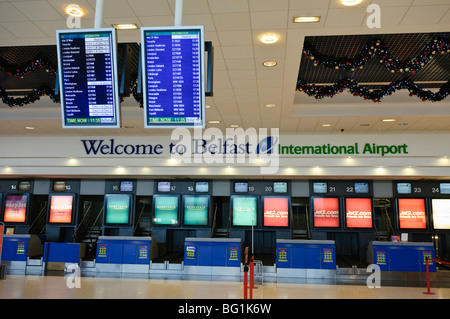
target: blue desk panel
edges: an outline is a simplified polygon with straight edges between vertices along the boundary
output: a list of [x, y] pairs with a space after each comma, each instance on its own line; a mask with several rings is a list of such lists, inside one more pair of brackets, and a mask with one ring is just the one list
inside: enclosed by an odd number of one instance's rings
[[28, 257], [32, 257], [38, 255], [42, 255], [43, 246], [40, 239], [37, 235], [21, 234], [12, 234], [14, 235], [5, 234], [3, 237], [2, 251], [1, 258], [2, 261], [26, 261]]
[[279, 239], [276, 246], [277, 256], [277, 268], [288, 268], [311, 269], [336, 269], [335, 250], [335, 242], [326, 240], [322, 241], [316, 240], [289, 240]]
[[187, 266], [208, 266], [231, 267], [240, 267], [241, 261], [241, 239], [225, 238], [185, 238], [184, 264]]
[[58, 262], [75, 263], [79, 263], [81, 246], [80, 243], [65, 243], [49, 242], [44, 243], [44, 262]]
[[[379, 266], [381, 271], [396, 271], [419, 272], [426, 272], [426, 258], [435, 259], [435, 250], [432, 243], [397, 242], [389, 242], [375, 241], [369, 243], [368, 250], [368, 261]], [[429, 261], [429, 272], [436, 272], [436, 266], [434, 262]]]
[[125, 264], [150, 264], [150, 253], [152, 238], [150, 237], [138, 237], [116, 236], [100, 236], [97, 245], [96, 263]]

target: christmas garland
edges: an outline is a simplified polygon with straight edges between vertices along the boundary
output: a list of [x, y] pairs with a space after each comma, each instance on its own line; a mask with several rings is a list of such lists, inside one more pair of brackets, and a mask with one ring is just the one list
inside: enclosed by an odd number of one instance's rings
[[42, 57], [38, 57], [19, 66], [14, 65], [5, 60], [4, 58], [0, 57], [0, 72], [4, 72], [10, 76], [14, 76], [18, 78], [22, 78], [26, 75], [30, 74], [33, 71], [39, 69], [43, 69], [50, 73], [55, 77], [57, 72], [55, 66], [53, 66], [51, 62], [47, 60]]
[[338, 58], [333, 56], [323, 55], [318, 52], [311, 44], [304, 44], [303, 52], [306, 58], [312, 60], [315, 66], [322, 66], [330, 68], [350, 70], [363, 69], [365, 64], [371, 59], [377, 56], [380, 58], [379, 62], [385, 65], [386, 69], [393, 73], [409, 73], [413, 74], [424, 67], [436, 54], [444, 54], [450, 52], [450, 42], [448, 37], [436, 38], [427, 45], [418, 56], [407, 61], [402, 62], [393, 57], [388, 50], [386, 45], [382, 40], [376, 39], [371, 40], [366, 43], [358, 56], [351, 58]]
[[60, 103], [59, 97], [55, 94], [55, 90], [49, 87], [45, 86], [38, 89], [33, 90], [24, 97], [19, 97], [15, 98], [8, 95], [4, 89], [0, 88], [0, 96], [3, 102], [11, 107], [18, 106], [23, 106], [28, 104], [33, 103], [39, 100], [41, 96], [46, 95], [50, 97], [54, 103]]
[[423, 101], [430, 101], [434, 102], [444, 100], [450, 93], [450, 81], [443, 85], [437, 93], [433, 93], [432, 91], [422, 89], [408, 79], [404, 79], [393, 82], [381, 89], [371, 90], [364, 86], [359, 85], [357, 81], [347, 78], [339, 81], [332, 85], [317, 86], [314, 84], [309, 84], [305, 81], [301, 80], [297, 81], [297, 90], [305, 92], [308, 96], [312, 96], [319, 100], [323, 99], [325, 97], [333, 98], [333, 96], [342, 92], [346, 89], [354, 96], [358, 96], [364, 98], [364, 100], [371, 100], [376, 103], [380, 102], [383, 97], [390, 95], [394, 92], [401, 89], [409, 89], [409, 96], [415, 95]]

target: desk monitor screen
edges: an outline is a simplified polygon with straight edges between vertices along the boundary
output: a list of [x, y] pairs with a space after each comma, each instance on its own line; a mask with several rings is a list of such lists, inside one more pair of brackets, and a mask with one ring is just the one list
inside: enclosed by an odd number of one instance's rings
[[15, 195], [11, 195], [7, 194], [5, 198], [4, 223], [23, 223], [26, 221], [26, 217], [28, 200], [28, 194]]
[[49, 223], [53, 223], [58, 224], [58, 223], [65, 224], [72, 224], [72, 218], [74, 199], [74, 195], [51, 195], [50, 202]]
[[450, 194], [450, 183], [440, 183], [440, 194]]
[[57, 31], [58, 71], [62, 113], [63, 128], [115, 128], [120, 127], [118, 81], [116, 44], [116, 32], [114, 28], [107, 28], [103, 29], [70, 29]]
[[313, 192], [317, 194], [326, 194], [327, 192], [327, 183], [325, 182], [314, 182], [313, 185]]
[[279, 196], [281, 197], [263, 197], [263, 226], [282, 227], [289, 227], [289, 197], [285, 197]]
[[346, 210], [346, 226], [349, 228], [373, 228], [372, 215], [372, 198], [345, 198]]
[[201, 181], [203, 182], [196, 182], [195, 185], [195, 191], [199, 193], [208, 193], [209, 191], [209, 182], [205, 181]]
[[246, 182], [235, 182], [234, 185], [234, 192], [239, 193], [244, 193], [248, 192], [248, 183]]
[[432, 199], [432, 203], [433, 223], [434, 229], [442, 229], [446, 230], [450, 229], [450, 199]]
[[131, 204], [131, 196], [128, 194], [106, 194], [105, 197], [105, 205], [106, 209], [105, 218], [105, 224], [129, 224], [130, 218]]
[[427, 227], [426, 216], [425, 199], [421, 198], [398, 198], [398, 215], [399, 225], [400, 229], [426, 229]]
[[171, 188], [171, 182], [161, 181], [160, 180], [157, 184], [157, 191], [160, 192], [170, 192]]
[[178, 225], [179, 200], [179, 196], [175, 195], [155, 195], [153, 199], [154, 209], [154, 216], [153, 221], [154, 225]]
[[185, 195], [183, 198], [184, 225], [193, 226], [208, 226], [209, 209], [210, 197], [207, 195]]
[[340, 226], [339, 213], [339, 198], [315, 197], [313, 200], [313, 211], [314, 227], [334, 228]]
[[232, 226], [257, 226], [257, 211], [258, 207], [257, 203], [259, 198], [255, 196], [232, 196]]
[[397, 183], [397, 193], [400, 194], [411, 194], [411, 183]]

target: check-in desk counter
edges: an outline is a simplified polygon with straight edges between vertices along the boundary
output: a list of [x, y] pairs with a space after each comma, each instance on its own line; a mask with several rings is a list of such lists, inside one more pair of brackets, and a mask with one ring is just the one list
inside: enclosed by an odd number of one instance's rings
[[[426, 272], [426, 257], [433, 259], [435, 258], [435, 249], [432, 243], [416, 242], [399, 242], [377, 241], [373, 241], [368, 244], [367, 259], [370, 264], [375, 264], [379, 266], [381, 271], [393, 271], [416, 272]], [[436, 272], [436, 266], [433, 261], [429, 261], [429, 272]]]
[[276, 255], [277, 277], [294, 277], [317, 278], [332, 278], [336, 276], [336, 267], [335, 242], [330, 240], [294, 240], [278, 239], [276, 243]]
[[223, 275], [239, 275], [241, 266], [242, 242], [240, 238], [185, 238], [184, 255], [184, 272], [187, 274], [200, 274]]
[[156, 241], [152, 240], [152, 237], [115, 236], [100, 236], [97, 242], [97, 247], [95, 268], [97, 273], [103, 272], [149, 273], [150, 262], [157, 254]]
[[6, 273], [11, 274], [40, 274], [42, 270], [42, 264], [43, 246], [40, 239], [37, 235], [23, 234], [4, 234], [3, 236], [2, 253], [1, 259], [2, 263], [6, 265]]

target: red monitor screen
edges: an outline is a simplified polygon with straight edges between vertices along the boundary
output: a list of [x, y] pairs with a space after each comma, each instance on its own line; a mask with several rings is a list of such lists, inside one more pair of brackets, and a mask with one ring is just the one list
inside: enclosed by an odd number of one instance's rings
[[372, 220], [372, 198], [346, 198], [346, 226], [350, 228], [372, 228], [373, 225]]
[[263, 205], [264, 213], [263, 212], [264, 220], [264, 226], [283, 227], [289, 227], [289, 197], [264, 197], [263, 201]]
[[49, 223], [58, 223], [71, 224], [72, 220], [73, 201], [74, 197], [70, 195], [62, 195], [60, 196], [51, 196], [50, 206], [49, 219]]
[[339, 218], [339, 198], [313, 198], [314, 227], [340, 227]]
[[398, 209], [399, 227], [402, 229], [426, 229], [427, 225], [426, 220], [425, 199], [400, 198], [402, 199], [398, 199]]
[[4, 217], [4, 222], [15, 223], [24, 223], [26, 219], [27, 204], [28, 200], [28, 195], [6, 195]]

